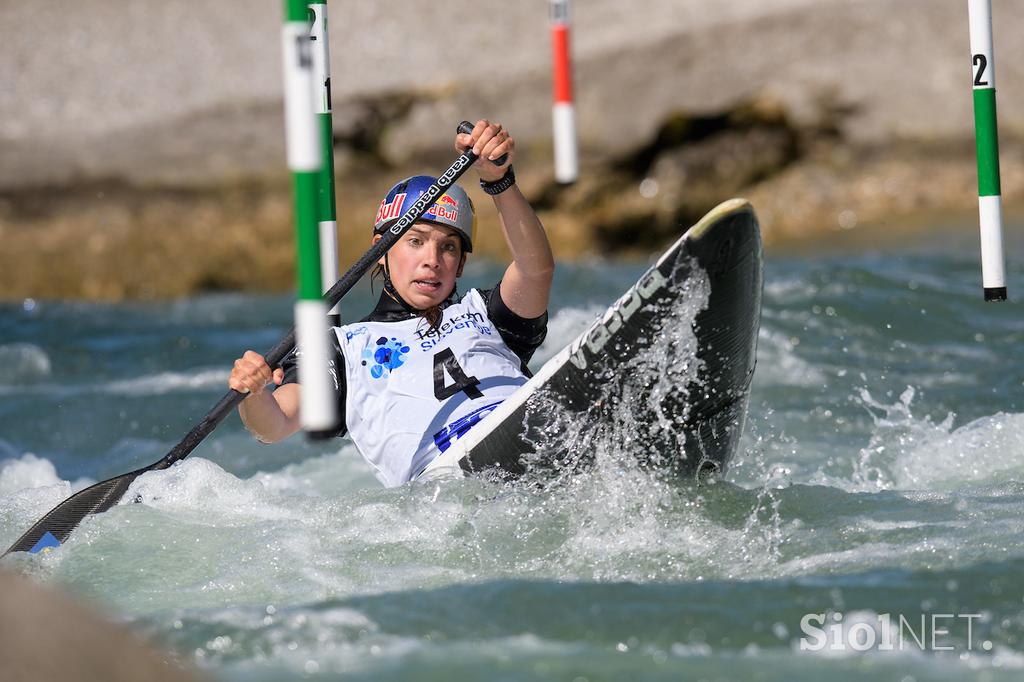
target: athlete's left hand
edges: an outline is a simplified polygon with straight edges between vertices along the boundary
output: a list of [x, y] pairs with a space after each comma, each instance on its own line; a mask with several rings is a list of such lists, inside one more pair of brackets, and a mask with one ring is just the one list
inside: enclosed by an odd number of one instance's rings
[[[471, 147], [475, 154], [479, 157], [474, 166], [481, 180], [488, 182], [493, 182], [501, 179], [504, 175], [514, 156], [515, 140], [500, 123], [492, 123], [485, 118], [477, 121], [471, 134], [458, 133], [455, 138], [455, 147], [460, 153]], [[492, 162], [504, 154], [509, 154], [507, 159], [500, 167]]]

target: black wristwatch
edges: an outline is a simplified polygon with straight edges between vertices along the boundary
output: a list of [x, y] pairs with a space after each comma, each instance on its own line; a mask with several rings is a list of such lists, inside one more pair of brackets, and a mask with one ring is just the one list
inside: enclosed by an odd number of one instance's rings
[[489, 195], [498, 195], [511, 187], [515, 184], [516, 180], [512, 165], [509, 165], [504, 175], [498, 180], [491, 182], [480, 180], [480, 186], [483, 191]]

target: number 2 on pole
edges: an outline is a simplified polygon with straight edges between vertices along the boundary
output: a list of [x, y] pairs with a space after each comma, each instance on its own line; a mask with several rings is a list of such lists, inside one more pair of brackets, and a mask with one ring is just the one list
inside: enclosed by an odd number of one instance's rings
[[[463, 390], [469, 398], [481, 398], [484, 394], [476, 387], [480, 382], [476, 377], [468, 376], [458, 363], [451, 348], [447, 348], [435, 354], [433, 362], [434, 394], [438, 400], [444, 400]], [[445, 369], [455, 382], [446, 386]]]
[[980, 53], [973, 56], [973, 64], [978, 67], [974, 81], [974, 86], [986, 86], [990, 83], [982, 80], [987, 64], [987, 57], [983, 54]]

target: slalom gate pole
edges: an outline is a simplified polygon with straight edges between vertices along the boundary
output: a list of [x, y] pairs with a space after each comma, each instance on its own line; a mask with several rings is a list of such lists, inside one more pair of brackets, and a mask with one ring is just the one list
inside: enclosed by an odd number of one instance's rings
[[992, 32], [991, 0], [968, 0], [970, 35], [973, 69], [973, 95], [977, 154], [982, 271], [984, 297], [985, 301], [1003, 301], [1007, 299], [1004, 254], [996, 102], [995, 75]]
[[550, 19], [552, 40], [553, 70], [553, 132], [556, 182], [569, 185], [578, 179], [578, 150], [572, 87], [572, 74], [569, 44], [569, 33], [570, 15], [569, 0], [550, 0]]
[[[336, 217], [335, 175], [333, 144], [332, 106], [327, 0], [309, 0], [308, 5], [314, 16], [311, 34], [316, 113], [320, 130], [320, 140], [322, 161], [318, 185], [318, 221], [320, 241], [321, 289], [325, 293], [336, 282], [340, 274], [338, 232]], [[330, 312], [332, 324], [339, 324], [340, 305], [336, 305]]]
[[299, 352], [298, 365], [301, 400], [300, 418], [303, 429], [312, 435], [333, 430], [337, 424], [337, 411], [328, 372], [329, 352], [327, 306], [322, 297], [318, 217], [318, 195], [322, 161], [319, 125], [314, 106], [314, 77], [309, 12], [306, 0], [284, 0], [285, 19], [282, 29], [286, 136], [288, 164], [292, 178], [298, 260], [298, 299], [295, 305], [296, 339]]

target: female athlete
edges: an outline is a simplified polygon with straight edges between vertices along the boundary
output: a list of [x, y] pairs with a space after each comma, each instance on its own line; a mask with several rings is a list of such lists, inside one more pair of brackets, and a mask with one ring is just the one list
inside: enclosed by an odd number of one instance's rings
[[[515, 139], [499, 124], [480, 119], [470, 134], [456, 134], [455, 147], [461, 152], [471, 147], [479, 159], [474, 165], [482, 188], [493, 200], [512, 259], [499, 283], [489, 289], [470, 289], [460, 297], [455, 287], [474, 244], [476, 216], [472, 202], [464, 190], [454, 185], [379, 261], [375, 275], [383, 279], [383, 289], [374, 310], [361, 321], [331, 329], [334, 359], [329, 367], [343, 423], [336, 435], [348, 434], [385, 486], [397, 486], [428, 474], [440, 455], [528, 379], [527, 362], [545, 337], [554, 260], [543, 226], [516, 184], [511, 163], [515, 153]], [[228, 386], [248, 395], [238, 408], [245, 426], [262, 442], [278, 442], [299, 430], [300, 397], [295, 352], [286, 357], [279, 369], [272, 370], [261, 355], [251, 350], [235, 361]], [[379, 206], [374, 227], [374, 243], [435, 180], [429, 176], [413, 176], [394, 185]], [[505, 154], [509, 157], [500, 167], [491, 161]]]

